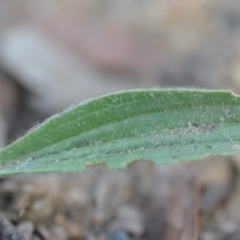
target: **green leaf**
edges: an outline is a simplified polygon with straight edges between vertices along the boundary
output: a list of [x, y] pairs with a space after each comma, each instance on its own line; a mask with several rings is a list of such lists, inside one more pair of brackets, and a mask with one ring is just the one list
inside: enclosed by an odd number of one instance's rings
[[122, 167], [133, 161], [143, 159], [163, 164], [189, 160], [199, 159], [210, 154], [227, 155], [240, 152], [240, 98], [227, 91], [221, 91], [177, 89], [169, 89], [155, 90], [138, 90], [115, 93], [94, 99], [83, 103], [60, 114], [53, 116], [18, 140], [8, 146], [0, 152], [0, 176], [16, 173], [35, 172], [81, 170], [88, 164], [103, 163], [112, 168]]

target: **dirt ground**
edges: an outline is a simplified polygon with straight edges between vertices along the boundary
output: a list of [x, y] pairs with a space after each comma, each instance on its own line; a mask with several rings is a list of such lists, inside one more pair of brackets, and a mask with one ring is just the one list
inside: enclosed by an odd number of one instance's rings
[[[0, 148], [21, 136], [28, 130], [51, 115], [84, 100], [107, 93], [124, 89], [158, 87], [188, 87], [230, 89], [240, 94], [240, 3], [236, 0], [225, 1], [155, 0], [146, 1], [126, 0], [84, 0], [74, 1], [52, 0], [46, 1], [0, 0]], [[191, 163], [180, 163], [172, 165], [158, 166], [148, 162], [137, 162], [124, 169], [111, 171], [101, 166], [94, 166], [81, 172], [59, 173], [25, 174], [0, 179], [0, 239], [7, 240], [134, 240], [240, 240], [240, 155], [225, 157], [213, 156]]]

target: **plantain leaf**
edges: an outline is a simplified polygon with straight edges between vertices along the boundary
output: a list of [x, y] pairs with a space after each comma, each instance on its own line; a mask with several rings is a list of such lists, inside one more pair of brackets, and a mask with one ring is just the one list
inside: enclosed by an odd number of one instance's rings
[[108, 95], [85, 102], [60, 114], [53, 116], [18, 140], [3, 149], [0, 153], [0, 176], [17, 173], [34, 172], [80, 170], [90, 164], [103, 163], [112, 168], [122, 167], [133, 161], [143, 159], [163, 164], [176, 162], [182, 160], [190, 160], [199, 159], [210, 154], [227, 155], [240, 152], [240, 98], [228, 91], [197, 90], [191, 89], [169, 89], [155, 90], [138, 90], [121, 92]]

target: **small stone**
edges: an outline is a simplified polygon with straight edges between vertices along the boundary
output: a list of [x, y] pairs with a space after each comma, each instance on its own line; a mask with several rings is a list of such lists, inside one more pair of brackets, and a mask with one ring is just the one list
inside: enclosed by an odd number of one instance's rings
[[133, 206], [129, 205], [125, 205], [125, 206], [119, 208], [117, 211], [116, 219], [111, 223], [110, 230], [114, 231], [120, 229], [124, 230], [124, 231], [129, 233], [135, 236], [140, 236], [143, 234], [144, 230], [143, 217], [141, 211], [137, 208]]
[[107, 237], [107, 240], [130, 240], [130, 239], [127, 234], [121, 231], [113, 231], [115, 232], [110, 232]]
[[28, 221], [24, 222], [22, 222], [17, 228], [18, 232], [25, 237], [26, 240], [30, 240], [32, 239], [32, 235], [34, 230], [34, 226], [32, 222]]

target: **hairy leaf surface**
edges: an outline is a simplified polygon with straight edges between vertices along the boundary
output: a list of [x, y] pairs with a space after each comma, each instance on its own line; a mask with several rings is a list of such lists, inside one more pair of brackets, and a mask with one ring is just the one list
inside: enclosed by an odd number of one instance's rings
[[162, 164], [199, 159], [211, 154], [227, 155], [240, 152], [240, 98], [228, 91], [199, 90], [189, 89], [175, 89], [151, 90], [138, 90], [121, 92], [108, 95], [85, 102], [60, 114], [55, 115], [16, 141], [0, 151], [0, 176], [16, 173], [81, 170], [87, 165], [98, 163], [103, 163], [112, 168], [118, 168], [136, 160], [148, 160]]

